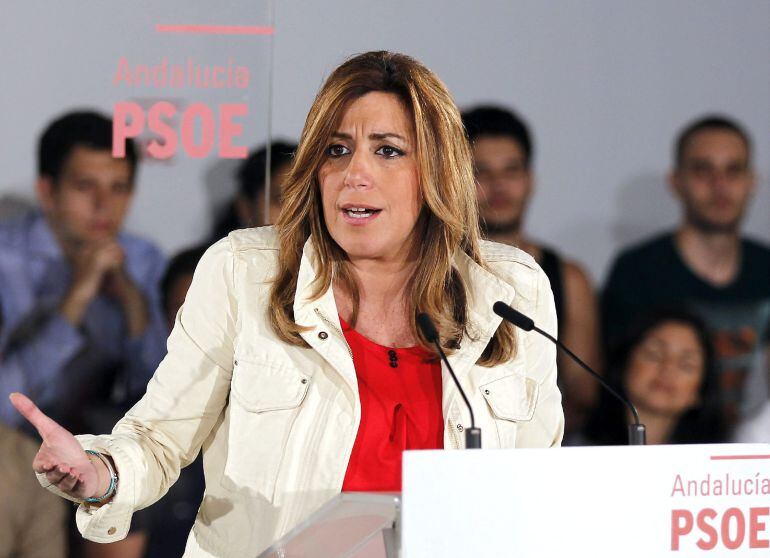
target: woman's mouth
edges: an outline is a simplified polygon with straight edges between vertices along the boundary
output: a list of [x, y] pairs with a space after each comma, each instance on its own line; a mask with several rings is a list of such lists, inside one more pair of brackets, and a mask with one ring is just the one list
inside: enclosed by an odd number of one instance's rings
[[371, 221], [377, 217], [382, 210], [370, 207], [352, 206], [344, 206], [341, 210], [344, 220], [349, 223], [356, 225], [360, 224], [364, 224]]
[[369, 217], [380, 211], [380, 210], [371, 209], [367, 208], [348, 208], [343, 210], [347, 215], [353, 218], [359, 219]]

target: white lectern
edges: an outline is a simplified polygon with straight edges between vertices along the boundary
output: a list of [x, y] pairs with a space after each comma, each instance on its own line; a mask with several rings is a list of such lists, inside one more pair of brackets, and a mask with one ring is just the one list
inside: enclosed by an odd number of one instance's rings
[[727, 445], [602, 447], [549, 449], [445, 452], [408, 452], [404, 457], [402, 557], [513, 557], [590, 556], [594, 558], [724, 556], [768, 557], [770, 547], [770, 445]]
[[421, 451], [404, 454], [403, 495], [400, 518], [398, 497], [366, 494], [341, 494], [261, 556], [287, 558], [383, 558], [400, 553], [401, 558], [447, 558], [587, 556], [594, 558], [641, 557], [770, 557], [770, 445], [725, 444], [719, 445], [606, 447], [515, 450]]

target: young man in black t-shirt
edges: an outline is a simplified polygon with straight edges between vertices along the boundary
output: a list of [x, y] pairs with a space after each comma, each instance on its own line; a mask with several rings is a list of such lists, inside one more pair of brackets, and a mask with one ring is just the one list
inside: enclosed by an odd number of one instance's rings
[[770, 248], [740, 236], [740, 226], [755, 187], [755, 177], [751, 164], [751, 141], [745, 130], [737, 123], [727, 118], [710, 116], [690, 124], [678, 137], [675, 154], [675, 167], [670, 177], [670, 186], [683, 208], [683, 220], [676, 231], [659, 236], [622, 252], [613, 263], [601, 300], [603, 335], [607, 346], [621, 339], [627, 327], [641, 315], [657, 307], [683, 303], [701, 314], [713, 330], [721, 381], [722, 402], [728, 426], [758, 410], [769, 397], [768, 342], [770, 335]]

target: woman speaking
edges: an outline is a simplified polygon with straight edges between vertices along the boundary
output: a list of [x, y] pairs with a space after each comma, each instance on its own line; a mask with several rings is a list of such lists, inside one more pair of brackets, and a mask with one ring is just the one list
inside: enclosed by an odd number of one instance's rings
[[420, 312], [430, 316], [484, 432], [484, 448], [546, 447], [560, 444], [563, 424], [560, 394], [556, 386], [555, 348], [538, 336], [522, 336], [491, 311], [497, 299], [512, 304], [554, 335], [557, 329], [552, 293], [545, 275], [530, 257], [515, 248], [480, 241], [471, 155], [459, 114], [445, 86], [433, 73], [409, 56], [372, 51], [350, 59], [334, 71], [318, 93], [308, 116], [284, 192], [282, 211], [276, 226], [236, 231], [210, 248], [202, 259], [168, 342], [168, 353], [151, 380], [146, 393], [107, 436], [72, 436], [19, 394], [11, 396], [15, 406], [39, 431], [44, 441], [32, 465], [44, 485], [63, 496], [80, 502], [77, 525], [87, 539], [106, 543], [125, 537], [133, 512], [160, 500], [183, 468], [203, 450], [206, 492], [184, 556], [254, 556], [342, 490], [401, 490], [401, 453], [408, 449], [461, 448], [469, 416], [459, 393], [415, 321]]

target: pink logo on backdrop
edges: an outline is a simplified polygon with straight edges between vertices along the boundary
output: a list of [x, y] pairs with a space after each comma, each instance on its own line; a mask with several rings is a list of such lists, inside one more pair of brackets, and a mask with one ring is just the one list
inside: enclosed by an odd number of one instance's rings
[[[113, 157], [125, 157], [125, 140], [132, 138], [139, 142], [144, 154], [153, 159], [168, 160], [181, 152], [192, 158], [205, 158], [213, 153], [222, 158], [247, 158], [247, 147], [238, 144], [238, 138], [244, 134], [244, 118], [248, 115], [247, 103], [220, 103], [213, 106], [203, 102], [192, 102], [185, 106], [179, 99], [163, 98], [163, 93], [168, 92], [177, 95], [183, 91], [196, 90], [232, 90], [241, 92], [249, 87], [251, 77], [249, 68], [236, 63], [231, 58], [222, 64], [201, 64], [190, 58], [178, 62], [164, 57], [153, 64], [136, 63], [123, 56], [118, 60], [111, 84], [136, 92], [152, 90], [155, 96], [117, 102], [113, 111]], [[271, 27], [198, 25], [156, 25], [156, 32], [213, 35], [271, 35], [274, 31]]]

